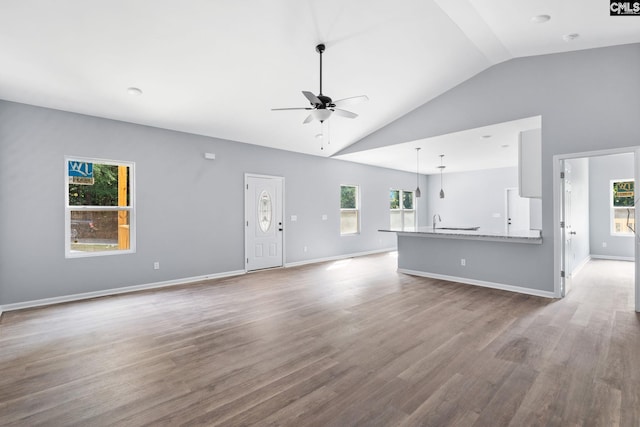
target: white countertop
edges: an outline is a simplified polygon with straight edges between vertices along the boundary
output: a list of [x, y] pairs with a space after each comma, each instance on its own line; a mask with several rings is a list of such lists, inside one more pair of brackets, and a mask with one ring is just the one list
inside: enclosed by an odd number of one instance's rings
[[460, 229], [449, 229], [426, 227], [420, 227], [414, 231], [403, 231], [383, 229], [378, 230], [382, 232], [394, 232], [401, 236], [408, 236], [438, 238], [459, 239], [472, 240], [495, 241], [514, 243], [542, 244], [541, 230], [527, 230], [511, 232], [503, 232], [484, 230], [481, 227], [475, 230], [465, 229], [473, 227], [460, 227]]

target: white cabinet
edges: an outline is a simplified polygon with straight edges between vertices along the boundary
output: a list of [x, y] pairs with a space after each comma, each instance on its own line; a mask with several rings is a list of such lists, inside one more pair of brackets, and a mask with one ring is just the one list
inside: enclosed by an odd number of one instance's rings
[[534, 129], [525, 131], [519, 133], [519, 194], [521, 197], [534, 198], [541, 198], [541, 176], [542, 172], [541, 157], [541, 129]]

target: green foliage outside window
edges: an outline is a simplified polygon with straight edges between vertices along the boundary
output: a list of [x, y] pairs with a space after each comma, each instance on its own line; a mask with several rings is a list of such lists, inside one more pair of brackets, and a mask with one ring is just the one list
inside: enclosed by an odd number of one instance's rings
[[413, 192], [405, 191], [403, 191], [403, 208], [406, 209], [413, 209], [414, 198], [413, 197]]
[[390, 190], [390, 209], [400, 209], [400, 199], [402, 196], [402, 209], [414, 209], [414, 193], [410, 191]]
[[87, 185], [69, 184], [69, 206], [118, 206], [118, 166], [105, 164], [93, 163], [94, 185]]
[[390, 190], [390, 209], [399, 209], [400, 205], [399, 199], [400, 197], [400, 191], [398, 190]]
[[357, 187], [353, 186], [341, 186], [341, 209], [357, 209]]
[[613, 207], [634, 207], [634, 181], [613, 181]]

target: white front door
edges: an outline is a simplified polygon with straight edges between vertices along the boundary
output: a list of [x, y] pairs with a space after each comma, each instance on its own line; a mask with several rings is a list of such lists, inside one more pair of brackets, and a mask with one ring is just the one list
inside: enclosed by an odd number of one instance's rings
[[245, 267], [247, 271], [283, 266], [283, 178], [246, 174], [245, 179], [245, 244], [246, 260]]
[[526, 231], [530, 229], [530, 202], [528, 198], [520, 197], [519, 192], [517, 188], [510, 189], [506, 189], [507, 193], [506, 232]]

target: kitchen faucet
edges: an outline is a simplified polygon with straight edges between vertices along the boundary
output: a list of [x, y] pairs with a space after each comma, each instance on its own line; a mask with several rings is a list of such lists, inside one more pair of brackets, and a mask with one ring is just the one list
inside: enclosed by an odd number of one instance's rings
[[435, 231], [436, 225], [436, 216], [438, 222], [441, 222], [441, 218], [439, 214], [434, 214], [433, 217], [433, 228]]

